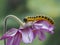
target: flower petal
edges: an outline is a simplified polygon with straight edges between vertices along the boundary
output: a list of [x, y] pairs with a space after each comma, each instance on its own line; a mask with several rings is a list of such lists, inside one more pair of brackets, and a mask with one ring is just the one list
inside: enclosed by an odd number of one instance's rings
[[38, 32], [37, 30], [33, 30], [34, 39], [35, 39]]
[[44, 39], [45, 41], [46, 37], [44, 33], [44, 32], [39, 31], [38, 34], [39, 39], [43, 41]]
[[14, 28], [11, 29], [3, 35], [0, 39], [0, 40], [3, 39], [9, 38], [12, 37], [17, 33], [18, 29]]
[[34, 38], [33, 33], [30, 29], [29, 31], [23, 32], [22, 33], [22, 39], [24, 43], [31, 43], [33, 40], [33, 36]]
[[47, 21], [38, 21], [36, 22], [35, 22], [33, 26], [35, 29], [36, 30], [45, 30], [47, 32], [53, 33], [54, 25], [49, 24]]
[[6, 45], [20, 45], [21, 37], [21, 35], [19, 31], [15, 36], [7, 39], [7, 41]]

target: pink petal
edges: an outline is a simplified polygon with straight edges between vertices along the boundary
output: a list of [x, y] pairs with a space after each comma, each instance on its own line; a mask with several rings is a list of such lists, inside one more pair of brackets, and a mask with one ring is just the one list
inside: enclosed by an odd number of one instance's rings
[[21, 35], [19, 31], [15, 36], [7, 39], [7, 41], [6, 45], [20, 45], [21, 37]]
[[33, 41], [34, 35], [33, 37], [33, 33], [30, 29], [29, 31], [23, 32], [22, 33], [22, 39], [24, 43], [31, 43]]
[[45, 33], [40, 31], [39, 30], [38, 35], [39, 39], [43, 41], [44, 40], [46, 39]]
[[35, 39], [38, 32], [37, 30], [33, 30], [34, 39]]
[[3, 35], [0, 39], [4, 39], [12, 37], [17, 33], [18, 29], [13, 28], [11, 29]]
[[38, 21], [34, 23], [34, 28], [37, 30], [44, 30], [48, 32], [53, 33], [54, 25], [49, 24], [47, 21]]
[[54, 29], [48, 28], [50, 29], [45, 29], [41, 28], [40, 30], [44, 30], [42, 31], [47, 32], [53, 34], [54, 34], [54, 31], [50, 31]]

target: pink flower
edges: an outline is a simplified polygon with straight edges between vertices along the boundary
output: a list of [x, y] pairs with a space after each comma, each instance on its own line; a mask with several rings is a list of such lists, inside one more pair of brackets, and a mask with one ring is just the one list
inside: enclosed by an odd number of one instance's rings
[[45, 33], [47, 32], [53, 34], [54, 33], [53, 29], [54, 31], [54, 25], [49, 23], [49, 22], [43, 20], [41, 21], [37, 21], [33, 24], [32, 29], [33, 27], [33, 32], [36, 37], [37, 34], [40, 40], [45, 40], [46, 38]]
[[[19, 45], [20, 44], [20, 41], [23, 41], [24, 43], [31, 43], [33, 39], [33, 32], [31, 31], [32, 30], [27, 28], [27, 29], [22, 29], [20, 30], [20, 29], [12, 28], [12, 29], [10, 29], [9, 31], [5, 33], [1, 38], [0, 40], [5, 39], [7, 40], [6, 45]], [[28, 29], [28, 30], [27, 30]]]
[[42, 20], [43, 21], [38, 21], [25, 23], [25, 25], [24, 26], [19, 28], [20, 29], [13, 28], [11, 29], [3, 35], [1, 39], [6, 39], [7, 41], [6, 45], [19, 45], [21, 40], [22, 41], [25, 43], [32, 43], [32, 42], [35, 38], [37, 34], [40, 40], [45, 40], [46, 39], [45, 32], [47, 32], [53, 34], [54, 32], [53, 31], [54, 27], [55, 26], [46, 21]]

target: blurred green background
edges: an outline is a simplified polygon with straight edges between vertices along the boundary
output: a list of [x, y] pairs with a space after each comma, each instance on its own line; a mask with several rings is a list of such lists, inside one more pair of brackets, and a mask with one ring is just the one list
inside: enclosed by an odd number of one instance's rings
[[[24, 17], [29, 16], [33, 16], [41, 14], [49, 16], [53, 18], [55, 23], [55, 27], [54, 32], [56, 32], [52, 35], [48, 34], [46, 34], [47, 39], [44, 41], [39, 41], [37, 37], [31, 44], [26, 44], [29, 45], [60, 45], [60, 33], [59, 35], [60, 31], [60, 0], [0, 0], [0, 36], [2, 36], [3, 30], [3, 21], [5, 17], [5, 16], [10, 15], [10, 14], [15, 15], [21, 19], [23, 22]], [[10, 28], [14, 27], [18, 28], [19, 26], [15, 20], [10, 18], [9, 20], [8, 18], [8, 25], [7, 23], [8, 26], [6, 27]], [[0, 41], [0, 45], [4, 45], [3, 41]], [[21, 42], [21, 45], [27, 45], [25, 44]]]

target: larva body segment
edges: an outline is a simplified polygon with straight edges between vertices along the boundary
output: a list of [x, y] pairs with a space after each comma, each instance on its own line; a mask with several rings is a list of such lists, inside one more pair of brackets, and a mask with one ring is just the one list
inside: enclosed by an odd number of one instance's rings
[[54, 23], [54, 21], [50, 18], [46, 16], [36, 16], [32, 17], [28, 16], [29, 17], [24, 18], [24, 22], [28, 22], [33, 21], [31, 22], [35, 21], [44, 20], [48, 22], [53, 25]]

